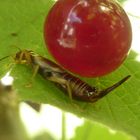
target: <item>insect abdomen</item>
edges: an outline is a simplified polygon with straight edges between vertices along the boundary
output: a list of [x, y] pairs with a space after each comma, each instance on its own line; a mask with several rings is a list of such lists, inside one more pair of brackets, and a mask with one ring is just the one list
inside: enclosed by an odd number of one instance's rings
[[66, 73], [63, 75], [63, 78], [67, 81], [70, 86], [72, 95], [72, 98], [77, 100], [91, 102], [90, 99], [91, 93], [91, 91], [93, 95], [95, 93], [96, 95], [96, 90], [98, 90], [94, 87], [92, 87], [83, 81], [78, 78], [73, 76], [73, 75]]

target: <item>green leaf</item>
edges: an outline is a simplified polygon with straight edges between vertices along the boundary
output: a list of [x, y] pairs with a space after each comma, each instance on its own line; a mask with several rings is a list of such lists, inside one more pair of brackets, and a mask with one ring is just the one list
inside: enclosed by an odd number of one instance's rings
[[85, 121], [84, 124], [76, 128], [75, 135], [71, 140], [95, 140], [93, 139], [98, 140], [104, 140], [102, 139], [107, 140], [132, 140], [132, 138], [127, 135], [126, 135], [123, 133], [116, 131], [118, 132], [116, 132], [112, 130], [108, 130], [110, 129], [100, 124], [94, 122], [94, 123], [89, 121]]
[[[18, 94], [21, 100], [27, 100], [36, 102], [41, 103], [47, 103], [59, 107], [64, 110], [77, 114], [79, 116], [83, 117], [100, 122], [109, 126], [115, 129], [121, 130], [133, 135], [140, 139], [139, 131], [140, 129], [140, 92], [139, 88], [140, 82], [140, 63], [135, 58], [139, 55], [132, 51], [123, 65], [115, 72], [107, 76], [101, 78], [91, 79], [81, 78], [90, 84], [95, 85], [101, 88], [104, 88], [116, 82], [126, 75], [131, 74], [132, 76], [130, 80], [102, 99], [95, 103], [89, 103], [74, 101], [70, 101], [69, 97], [65, 96], [63, 92], [61, 91], [50, 82], [45, 80], [39, 75], [37, 74], [33, 81], [31, 82], [30, 78], [32, 75], [32, 70], [29, 66], [23, 65], [16, 65], [13, 67], [12, 74], [15, 79], [14, 86], [15, 90]], [[36, 0], [32, 1], [26, 0], [4, 0], [0, 2], [0, 58], [8, 55], [15, 54], [18, 50], [17, 46], [21, 49], [27, 49], [32, 50], [40, 55], [45, 56], [52, 59], [49, 54], [44, 44], [43, 35], [43, 31], [44, 21], [46, 16], [54, 1], [48, 0]], [[9, 70], [9, 65], [13, 62], [11, 58], [0, 61], [0, 77]]]

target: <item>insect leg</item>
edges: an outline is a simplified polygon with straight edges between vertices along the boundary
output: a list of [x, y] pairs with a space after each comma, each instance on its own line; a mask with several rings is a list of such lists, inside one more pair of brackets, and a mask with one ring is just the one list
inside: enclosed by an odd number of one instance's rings
[[17, 63], [22, 63], [23, 55], [24, 57], [24, 53], [23, 51], [20, 55], [19, 60], [18, 58]]
[[71, 101], [72, 99], [72, 92], [71, 87], [69, 83], [70, 82], [66, 82], [67, 89], [68, 95], [70, 99]]
[[35, 77], [38, 72], [39, 68], [39, 65], [35, 65], [33, 69], [33, 76], [32, 74], [31, 80]]
[[25, 52], [26, 63], [31, 64], [32, 60], [31, 59], [31, 54], [25, 50], [24, 54]]
[[57, 74], [55, 75], [56, 74], [52, 74], [54, 75], [48, 78], [45, 78], [55, 83], [57, 83], [63, 87], [63, 85], [64, 85], [70, 99], [72, 100], [72, 90], [69, 82], [64, 79], [62, 79], [62, 78], [57, 76]]
[[33, 82], [33, 80], [38, 72], [39, 68], [39, 65], [35, 65], [33, 68], [33, 73], [31, 77], [30, 82], [26, 84], [26, 87], [31, 87]]

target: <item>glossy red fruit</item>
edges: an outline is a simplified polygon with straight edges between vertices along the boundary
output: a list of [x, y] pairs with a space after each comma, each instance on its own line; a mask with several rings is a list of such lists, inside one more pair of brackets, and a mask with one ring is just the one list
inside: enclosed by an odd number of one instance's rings
[[47, 45], [50, 52], [58, 63], [63, 67], [68, 70], [79, 75], [87, 77], [95, 77], [105, 75], [113, 71], [120, 66], [126, 57], [131, 44], [132, 35], [130, 22], [126, 14], [122, 8], [117, 3], [112, 0], [58, 0], [52, 8], [49, 13], [46, 19], [44, 31], [45, 35], [45, 40]]

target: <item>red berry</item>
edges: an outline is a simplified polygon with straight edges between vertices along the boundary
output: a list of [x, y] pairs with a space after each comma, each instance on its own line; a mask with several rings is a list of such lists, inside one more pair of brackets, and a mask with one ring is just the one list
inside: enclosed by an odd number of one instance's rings
[[74, 73], [87, 77], [95, 77], [104, 75], [109, 73], [113, 71], [120, 66], [125, 59], [129, 50], [131, 45], [132, 35], [130, 22], [126, 14], [122, 8], [117, 3], [112, 0], [58, 0], [52, 8], [49, 13], [46, 19], [44, 31], [45, 35], [45, 40], [50, 52], [59, 64], [66, 69]]

